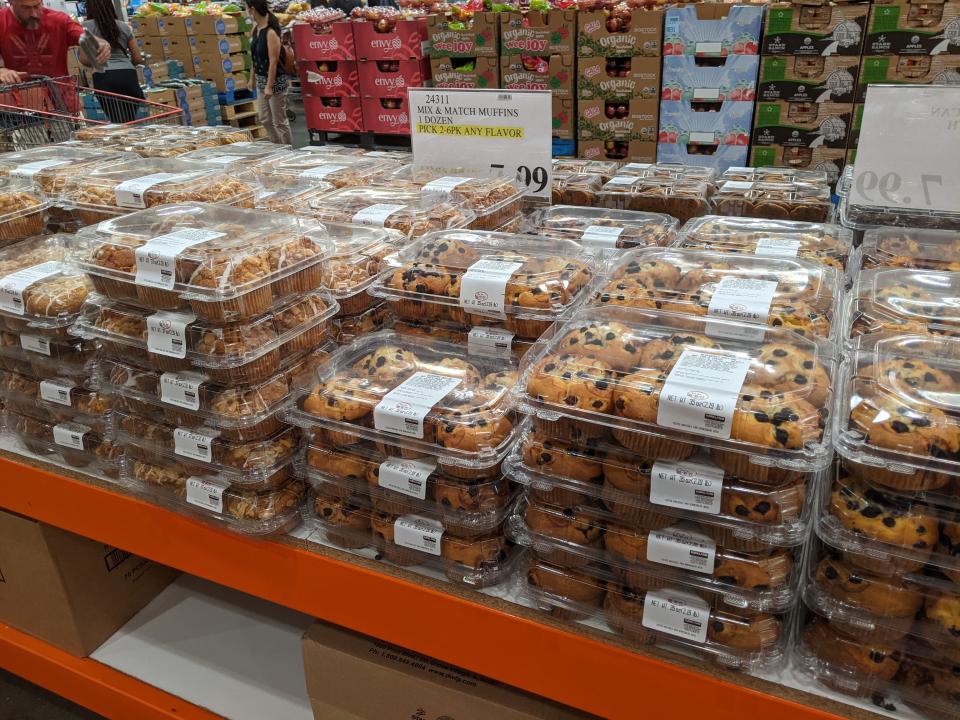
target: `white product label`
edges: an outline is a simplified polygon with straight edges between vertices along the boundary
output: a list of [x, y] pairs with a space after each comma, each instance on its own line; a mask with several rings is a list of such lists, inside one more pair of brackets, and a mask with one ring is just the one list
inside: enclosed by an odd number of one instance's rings
[[223, 513], [223, 493], [228, 484], [199, 478], [189, 477], [186, 484], [186, 499], [188, 503], [197, 506], [219, 513]]
[[722, 53], [722, 42], [697, 42], [695, 45], [695, 55], [714, 55]]
[[186, 352], [186, 328], [197, 319], [193, 313], [185, 313], [161, 311], [147, 317], [147, 347], [150, 352], [176, 358], [185, 358]]
[[16, 177], [32, 179], [36, 173], [48, 168], [68, 165], [72, 161], [66, 160], [44, 160], [25, 164], [13, 169], [10, 174], [12, 177]]
[[34, 284], [59, 275], [63, 269], [61, 263], [54, 261], [50, 261], [17, 271], [4, 277], [0, 281], [0, 310], [18, 315], [25, 315], [25, 306], [23, 300], [23, 292]]
[[616, 175], [607, 182], [607, 185], [620, 186], [629, 186], [634, 184], [638, 179], [634, 176]]
[[239, 159], [237, 155], [215, 155], [203, 159], [202, 162], [210, 164], [225, 165], [233, 163]]
[[347, 166], [343, 165], [329, 164], [322, 164], [301, 172], [300, 177], [305, 178], [321, 179], [332, 173], [345, 169]]
[[716, 88], [697, 88], [693, 90], [693, 101], [714, 101], [719, 100], [720, 94], [720, 90]]
[[398, 517], [394, 524], [394, 541], [396, 545], [420, 551], [437, 556], [441, 555], [441, 538], [443, 534], [443, 527], [440, 521], [417, 515], [406, 515]]
[[230, 147], [234, 148], [243, 147], [249, 147], [255, 144], [251, 141], [240, 141], [242, 142], [230, 143]]
[[684, 350], [676, 365], [670, 372], [661, 390], [657, 421], [658, 426], [729, 440], [734, 409], [750, 364], [750, 357], [730, 353], [709, 353], [689, 348]]
[[754, 254], [760, 256], [766, 256], [792, 258], [797, 257], [801, 244], [800, 240], [794, 240], [786, 238], [761, 238], [756, 244]]
[[619, 227], [597, 226], [591, 225], [584, 230], [581, 236], [581, 240], [584, 244], [610, 248], [616, 248], [618, 240], [624, 229]]
[[20, 343], [23, 350], [47, 356], [51, 356], [50, 343], [49, 339], [42, 336], [24, 334], [20, 334]]
[[460, 306], [470, 312], [505, 319], [504, 309], [506, 286], [513, 274], [522, 266], [522, 262], [494, 260], [478, 260], [461, 276], [461, 288], [459, 298]]
[[354, 214], [352, 222], [356, 224], [370, 226], [383, 227], [386, 221], [390, 215], [400, 210], [404, 209], [407, 205], [401, 204], [378, 203], [367, 207]]
[[39, 385], [39, 392], [42, 400], [69, 407], [72, 405], [71, 398], [71, 391], [75, 386], [72, 382], [64, 380], [42, 380]]
[[748, 191], [752, 189], [755, 184], [751, 181], [725, 181], [720, 188], [723, 191]]
[[690, 132], [689, 136], [688, 143], [693, 144], [712, 144], [716, 143], [716, 135], [712, 132]]
[[175, 173], [156, 173], [122, 182], [115, 187], [116, 202], [119, 207], [130, 208], [146, 208], [144, 197], [147, 190], [156, 185], [180, 176]]
[[449, 176], [445, 176], [431, 181], [422, 186], [421, 191], [421, 195], [440, 195], [447, 198], [455, 188], [460, 185], [473, 179], [468, 177]]
[[200, 405], [199, 394], [199, 389], [204, 380], [203, 376], [196, 373], [174, 373], [169, 372], [161, 374], [160, 391], [162, 402], [191, 410], [198, 410]]
[[701, 598], [689, 592], [669, 588], [645, 592], [644, 609], [642, 620], [643, 627], [702, 644], [706, 641], [710, 614], [709, 605]]
[[436, 469], [437, 459], [419, 459], [417, 460], [391, 457], [379, 465], [378, 486], [423, 500], [426, 496], [427, 480]]
[[654, 464], [651, 472], [650, 501], [655, 504], [693, 512], [716, 514], [720, 513], [724, 473], [721, 468], [711, 465], [682, 461], [657, 460]]
[[651, 167], [651, 163], [628, 163], [620, 168], [621, 171], [626, 172], [642, 172], [647, 170]]
[[92, 429], [79, 423], [67, 422], [58, 424], [53, 427], [53, 436], [55, 444], [65, 447], [78, 450], [84, 450], [84, 437]]
[[742, 166], [729, 166], [723, 175], [746, 175], [752, 177], [755, 170], [754, 168]]
[[473, 327], [468, 336], [468, 355], [472, 356], [502, 359], [510, 359], [512, 355], [512, 345], [514, 334], [506, 330], [487, 327]]
[[778, 281], [726, 276], [716, 286], [708, 307], [708, 316], [722, 319], [739, 321], [761, 327], [746, 327], [738, 325], [705, 322], [705, 334], [715, 337], [724, 337], [748, 340], [762, 340], [770, 309], [778, 285]]
[[204, 432], [185, 428], [176, 428], [174, 432], [174, 451], [176, 455], [206, 462], [212, 462], [212, 442], [219, 434], [213, 431]]
[[674, 527], [661, 530], [651, 531], [648, 536], [646, 561], [706, 574], [712, 574], [715, 566], [716, 544], [709, 536], [680, 527]]
[[435, 404], [461, 383], [462, 379], [419, 371], [384, 396], [374, 409], [374, 428], [378, 430], [419, 439], [423, 439], [423, 420]]
[[187, 248], [219, 238], [226, 237], [226, 233], [197, 229], [183, 229], [153, 238], [135, 250], [136, 270], [135, 283], [169, 290], [174, 287], [176, 279], [175, 266], [176, 257]]

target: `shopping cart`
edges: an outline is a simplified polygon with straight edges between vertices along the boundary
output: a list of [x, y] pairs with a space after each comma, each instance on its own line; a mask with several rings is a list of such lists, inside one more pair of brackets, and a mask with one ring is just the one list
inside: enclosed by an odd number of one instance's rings
[[69, 140], [73, 132], [79, 129], [113, 122], [134, 125], [162, 124], [183, 125], [183, 111], [176, 107], [88, 88], [81, 88], [77, 77], [48, 78], [36, 76], [17, 84], [0, 86], [0, 151], [12, 151]]

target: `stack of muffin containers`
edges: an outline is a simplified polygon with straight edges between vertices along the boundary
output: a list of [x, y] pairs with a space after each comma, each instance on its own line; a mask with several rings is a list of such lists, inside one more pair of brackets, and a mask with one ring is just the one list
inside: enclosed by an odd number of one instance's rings
[[713, 200], [715, 210], [717, 215], [822, 223], [830, 220], [833, 210], [829, 181], [826, 172], [783, 168], [728, 168], [719, 179], [719, 185]]

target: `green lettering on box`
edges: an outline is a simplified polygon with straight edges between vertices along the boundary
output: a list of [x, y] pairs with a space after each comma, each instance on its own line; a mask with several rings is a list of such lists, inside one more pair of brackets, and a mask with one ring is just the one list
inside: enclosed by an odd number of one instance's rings
[[771, 8], [768, 13], [767, 26], [767, 35], [790, 32], [792, 26], [793, 12], [793, 8], [779, 8], [775, 9]]
[[761, 82], [772, 82], [786, 79], [787, 57], [770, 57], [764, 58], [761, 78]]

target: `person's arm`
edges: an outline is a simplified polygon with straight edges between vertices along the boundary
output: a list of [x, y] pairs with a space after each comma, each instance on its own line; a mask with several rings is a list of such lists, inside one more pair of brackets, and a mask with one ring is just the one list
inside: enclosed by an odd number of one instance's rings
[[276, 80], [277, 69], [279, 61], [279, 55], [281, 47], [281, 40], [279, 35], [275, 32], [271, 32], [267, 29], [267, 45], [269, 62], [269, 66], [266, 87], [264, 91], [264, 95], [267, 99], [273, 95], [273, 87]]
[[135, 38], [131, 37], [128, 45], [131, 62], [135, 65], [139, 65], [144, 64], [142, 56], [136, 43]]
[[[255, 85], [255, 70], [252, 64], [248, 73], [247, 90], [253, 92]], [[255, 35], [256, 29], [255, 27], [250, 30], [250, 47], [249, 51], [251, 55], [251, 60], [253, 57], [253, 49], [255, 41]]]

